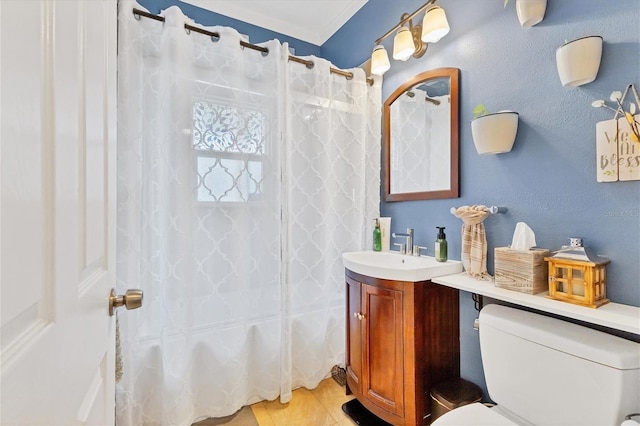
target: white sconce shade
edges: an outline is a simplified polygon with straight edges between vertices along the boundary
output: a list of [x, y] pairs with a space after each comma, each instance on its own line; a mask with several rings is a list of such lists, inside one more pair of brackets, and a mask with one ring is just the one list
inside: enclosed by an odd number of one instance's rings
[[603, 39], [601, 36], [588, 36], [571, 41], [558, 48], [556, 52], [556, 60], [558, 73], [563, 86], [575, 87], [589, 83], [595, 80], [598, 72], [601, 60]]
[[396, 60], [406, 61], [412, 56], [415, 51], [415, 46], [413, 40], [412, 34], [407, 27], [401, 27], [398, 31], [394, 39], [393, 58]]
[[422, 36], [421, 38], [423, 42], [434, 43], [438, 41], [447, 34], [449, 33], [450, 29], [445, 12], [441, 7], [437, 6], [427, 10], [423, 19], [422, 30]]
[[500, 112], [486, 115], [478, 117], [471, 121], [472, 138], [478, 154], [495, 154], [510, 152], [515, 142], [518, 126], [519, 113], [511, 111], [502, 111]]
[[522, 27], [529, 28], [537, 24], [543, 20], [545, 13], [547, 4], [547, 0], [516, 0], [516, 9], [518, 18]]
[[385, 48], [381, 45], [376, 45], [373, 50], [371, 61], [371, 73], [375, 75], [383, 75], [386, 71], [390, 69], [390, 62]]

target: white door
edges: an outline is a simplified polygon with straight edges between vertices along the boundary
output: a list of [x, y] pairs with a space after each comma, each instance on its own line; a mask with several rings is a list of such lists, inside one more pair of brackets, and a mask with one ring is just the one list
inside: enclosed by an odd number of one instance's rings
[[1, 367], [0, 424], [5, 425], [22, 424], [35, 425], [114, 424], [114, 320], [108, 314], [108, 294], [114, 284], [115, 214], [116, 0], [0, 0], [0, 121], [1, 137], [0, 166], [0, 227]]

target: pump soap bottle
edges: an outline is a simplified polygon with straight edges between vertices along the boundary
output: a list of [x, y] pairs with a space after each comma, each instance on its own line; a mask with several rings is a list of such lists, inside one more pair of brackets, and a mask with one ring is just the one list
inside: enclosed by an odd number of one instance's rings
[[375, 226], [373, 232], [373, 250], [376, 251], [381, 251], [382, 247], [381, 238], [381, 232], [380, 227], [379, 220], [377, 217], [375, 220], [374, 218], [375, 224]]
[[446, 262], [448, 254], [447, 251], [447, 245], [446, 236], [444, 232], [445, 227], [435, 227], [439, 230], [435, 244], [435, 259], [440, 262]]

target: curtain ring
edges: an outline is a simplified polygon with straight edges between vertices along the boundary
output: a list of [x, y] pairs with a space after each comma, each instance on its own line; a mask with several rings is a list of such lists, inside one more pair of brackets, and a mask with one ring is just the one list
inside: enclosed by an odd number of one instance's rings
[[189, 27], [188, 29], [188, 27], [185, 23], [184, 29], [187, 35], [190, 35], [191, 31]]
[[221, 37], [219, 35], [215, 36], [216, 35], [211, 35], [211, 39], [213, 43], [219, 42]]
[[269, 52], [269, 49], [268, 48], [264, 48], [267, 50], [261, 51], [261, 55], [264, 57], [268, 56]]
[[137, 13], [136, 9], [134, 8], [132, 11], [134, 18], [135, 19], [138, 21], [140, 21], [141, 17], [141, 15]]
[[316, 64], [312, 61], [308, 61], [305, 65], [307, 69], [313, 69], [315, 65]]
[[344, 77], [348, 80], [352, 80], [354, 76], [354, 74], [352, 73], [350, 73]]

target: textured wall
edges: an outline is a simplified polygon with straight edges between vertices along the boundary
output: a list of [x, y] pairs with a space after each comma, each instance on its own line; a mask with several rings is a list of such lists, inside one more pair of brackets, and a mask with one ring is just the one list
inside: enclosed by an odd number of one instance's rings
[[[460, 67], [460, 178], [461, 198], [445, 200], [381, 203], [382, 216], [391, 216], [393, 231], [415, 228], [415, 242], [432, 248], [437, 226], [447, 226], [450, 258], [460, 259], [460, 221], [449, 213], [450, 207], [468, 204], [505, 205], [510, 212], [486, 219], [489, 248], [489, 271], [493, 271], [493, 247], [509, 245], [517, 221], [525, 221], [535, 230], [538, 246], [554, 250], [567, 243], [567, 236], [581, 236], [597, 253], [610, 258], [608, 294], [612, 301], [640, 307], [640, 182], [596, 183], [595, 122], [612, 118], [606, 110], [591, 108], [592, 100], [607, 99], [613, 90], [622, 90], [632, 82], [640, 89], [640, 2], [636, 0], [603, 1], [599, 0], [549, 0], [544, 21], [526, 30], [518, 24], [514, 0], [503, 9], [503, 0], [440, 0], [440, 4], [446, 11], [452, 31], [437, 44], [430, 45], [425, 56], [402, 63], [393, 60], [383, 84], [383, 99], [409, 77], [429, 69], [447, 66]], [[322, 55], [341, 67], [356, 66], [368, 59], [375, 40], [396, 24], [403, 12], [412, 12], [425, 2], [421, 0], [394, 2], [385, 0], [370, 1], [322, 47]], [[566, 41], [588, 35], [601, 35], [604, 39], [602, 64], [596, 81], [577, 88], [562, 88], [556, 71], [555, 50]], [[473, 107], [481, 102], [493, 111], [508, 109], [520, 112], [518, 135], [512, 152], [498, 155], [478, 156], [473, 145], [470, 126]], [[470, 328], [476, 315], [468, 293], [461, 293], [461, 368], [463, 376], [484, 386], [476, 332]], [[391, 53], [393, 36], [383, 43]]]

